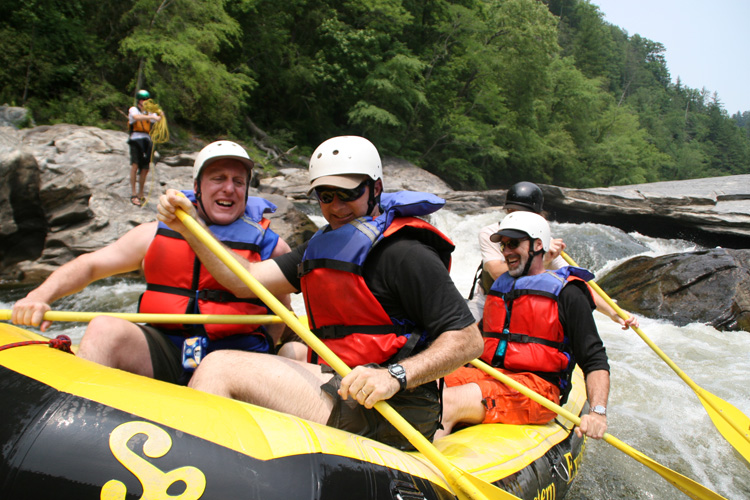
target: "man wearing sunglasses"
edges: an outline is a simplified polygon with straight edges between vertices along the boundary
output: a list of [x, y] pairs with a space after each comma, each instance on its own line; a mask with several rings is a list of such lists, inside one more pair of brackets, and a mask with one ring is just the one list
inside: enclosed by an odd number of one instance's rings
[[[487, 292], [494, 281], [501, 275], [509, 269], [502, 251], [492, 237], [498, 230], [500, 226], [500, 221], [484, 227], [480, 231], [478, 238], [482, 258], [473, 287], [468, 298], [469, 307], [477, 321], [481, 320]], [[534, 183], [523, 181], [513, 185], [508, 189], [503, 209], [508, 215], [517, 212], [531, 212], [544, 216], [543, 207], [544, 198], [542, 190]], [[566, 246], [562, 239], [551, 238], [549, 251], [545, 253], [544, 264], [546, 269], [554, 270], [559, 269], [568, 265], [561, 255]], [[597, 310], [619, 324], [625, 329], [639, 325], [636, 317], [631, 315], [627, 320], [623, 320], [611, 306], [597, 294], [594, 298]]]
[[[425, 436], [431, 439], [440, 424], [441, 402], [437, 380], [481, 354], [483, 343], [474, 319], [447, 272], [453, 244], [435, 228], [420, 218], [440, 209], [445, 201], [431, 194], [412, 192], [383, 193], [382, 163], [376, 147], [363, 137], [346, 136], [329, 139], [316, 148], [309, 162], [310, 193], [314, 193], [327, 224], [307, 242], [283, 257], [259, 263], [241, 262], [271, 293], [303, 292], [310, 329], [353, 370], [343, 380], [310, 351], [306, 361], [279, 356], [224, 351], [211, 354], [200, 365], [190, 383], [193, 388], [253, 403], [366, 436], [402, 449], [412, 449], [411, 444], [372, 407], [384, 399]], [[194, 245], [196, 240], [173, 215], [176, 205], [192, 214], [191, 206], [169, 191], [159, 204], [160, 218]], [[253, 295], [243, 283], [220, 262], [215, 262], [210, 271], [235, 294]]]
[[[576, 434], [601, 439], [607, 428], [606, 411], [609, 389], [609, 367], [606, 352], [592, 316], [594, 306], [593, 293], [585, 282], [594, 276], [586, 270], [570, 266], [553, 271], [545, 271], [544, 254], [550, 249], [550, 230], [547, 221], [540, 215], [529, 212], [514, 212], [504, 219], [491, 240], [500, 245], [509, 269], [493, 283], [485, 304], [483, 318], [484, 351], [481, 358], [507, 375], [557, 404], [564, 404], [570, 389], [571, 374], [578, 363], [585, 376], [590, 413], [583, 416]], [[554, 418], [556, 414], [513, 390], [474, 367], [463, 367], [445, 378], [443, 433], [448, 434], [456, 423], [544, 424]]]

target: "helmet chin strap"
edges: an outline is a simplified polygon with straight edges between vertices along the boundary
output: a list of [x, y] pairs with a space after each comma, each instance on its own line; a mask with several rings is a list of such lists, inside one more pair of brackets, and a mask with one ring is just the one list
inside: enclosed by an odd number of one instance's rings
[[202, 194], [200, 190], [200, 182], [198, 188], [195, 193], [195, 197], [200, 207], [207, 224], [209, 225], [215, 225], [214, 221], [211, 220], [206, 210], [202, 201]]
[[372, 215], [374, 208], [380, 204], [380, 193], [376, 197], [374, 194], [375, 180], [374, 182], [371, 178], [368, 183], [369, 188], [369, 193], [367, 213], [368, 217]]
[[[544, 249], [541, 249], [537, 251], [531, 250], [529, 252], [529, 257], [522, 273], [521, 276], [525, 276], [527, 275], [533, 260], [537, 255], [545, 253]], [[530, 241], [533, 247], [533, 241], [536, 241], [534, 240]]]

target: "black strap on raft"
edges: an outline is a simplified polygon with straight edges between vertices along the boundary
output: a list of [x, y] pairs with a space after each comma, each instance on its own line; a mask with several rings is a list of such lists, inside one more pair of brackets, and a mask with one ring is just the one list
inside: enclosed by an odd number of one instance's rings
[[25, 341], [8, 344], [0, 346], [0, 351], [9, 349], [15, 347], [19, 347], [31, 345], [41, 345], [46, 344], [53, 348], [72, 354], [73, 354], [71, 349], [72, 341], [67, 335], [58, 335], [55, 339], [51, 339], [44, 341]]

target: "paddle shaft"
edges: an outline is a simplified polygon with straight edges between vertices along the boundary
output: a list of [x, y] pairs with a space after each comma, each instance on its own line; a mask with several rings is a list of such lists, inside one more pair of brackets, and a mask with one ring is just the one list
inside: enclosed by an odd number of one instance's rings
[[[631, 327], [653, 351], [696, 393], [704, 406], [708, 405], [713, 410], [715, 414], [708, 413], [713, 422], [719, 416], [748, 443], [740, 446], [739, 452], [749, 461], [748, 448], [750, 444], [750, 426], [746, 425], [744, 429], [735, 419], [731, 418], [729, 414], [742, 414], [739, 410], [699, 386], [683, 371], [638, 327]], [[630, 316], [618, 306], [599, 286], [593, 279], [587, 282], [613, 309], [622, 319], [626, 319]], [[560, 254], [570, 265], [578, 267], [575, 261], [564, 251]], [[724, 432], [721, 426], [719, 429], [726, 439], [737, 449], [738, 447]], [[746, 416], [743, 420], [749, 420]]]
[[[606, 432], [602, 439], [606, 442], [658, 473], [674, 486], [690, 497], [696, 500], [714, 499], [719, 500], [727, 500], [720, 495], [692, 480], [660, 464]], [[471, 364], [506, 385], [516, 390], [544, 407], [573, 422], [576, 426], [580, 426], [580, 418], [492, 367], [478, 359], [474, 359]]]
[[[230, 252], [226, 249], [205, 229], [179, 207], [175, 213], [189, 231], [207, 247], [261, 300], [276, 314], [312, 349], [342, 377], [346, 376], [351, 370], [342, 360], [321, 341], [288, 309], [241, 265]], [[463, 471], [450, 462], [437, 448], [410, 424], [384, 400], [373, 405], [389, 422], [407, 438], [412, 445], [424, 455], [441, 471], [461, 499], [486, 499], [495, 498], [503, 500], [517, 499], [517, 497]]]
[[[284, 322], [280, 317], [272, 315], [213, 315], [191, 314], [120, 313], [104, 312], [47, 311], [42, 319], [50, 321], [75, 322], [89, 322], [96, 317], [101, 316], [113, 317], [136, 323], [169, 324], [279, 324]], [[0, 320], [10, 320], [12, 311], [7, 309], [0, 309]]]

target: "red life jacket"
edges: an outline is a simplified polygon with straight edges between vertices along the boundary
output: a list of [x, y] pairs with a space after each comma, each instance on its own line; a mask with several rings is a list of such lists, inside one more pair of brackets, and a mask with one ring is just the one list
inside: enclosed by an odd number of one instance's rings
[[[140, 297], [139, 308], [140, 313], [212, 314], [251, 315], [268, 314], [268, 310], [259, 299], [239, 299], [215, 280], [201, 263], [189, 245], [179, 234], [160, 223], [157, 233], [147, 251], [144, 261], [144, 272], [147, 283], [147, 291]], [[259, 198], [249, 198], [245, 216], [226, 226], [210, 225], [211, 232], [232, 250], [252, 262], [269, 258], [279, 238], [268, 227], [271, 222], [260, 215], [274, 205]], [[237, 334], [249, 334], [266, 335], [261, 325], [201, 325], [159, 324], [159, 328], [183, 330], [186, 337], [205, 334], [212, 340], [220, 339]], [[192, 202], [192, 192], [188, 192]]]
[[[427, 222], [412, 216], [394, 218], [392, 214], [385, 214], [376, 218], [364, 217], [335, 230], [321, 230], [311, 239], [300, 266], [301, 286], [311, 330], [350, 367], [371, 363], [382, 365], [402, 359], [421, 346], [423, 331], [411, 321], [401, 321], [391, 318], [366, 285], [362, 269], [372, 248], [382, 240], [408, 227], [410, 236], [436, 248], [446, 266], [450, 266], [450, 254], [454, 247], [448, 238]], [[415, 209], [424, 193], [384, 194], [381, 204], [383, 208], [401, 206], [397, 203], [409, 203], [409, 213], [416, 215], [426, 213]], [[307, 357], [310, 362], [322, 362], [310, 350]], [[434, 201], [429, 197], [427, 211], [434, 208]]]
[[558, 313], [558, 297], [564, 286], [575, 280], [583, 282], [594, 277], [588, 271], [569, 266], [553, 271], [549, 271], [533, 276], [524, 276], [514, 280], [508, 273], [503, 274], [493, 283], [485, 303], [483, 321], [485, 346], [481, 359], [493, 366], [519, 372], [525, 371], [543, 374], [559, 374], [562, 379], [567, 378], [567, 374], [573, 367], [571, 349], [566, 341]]

